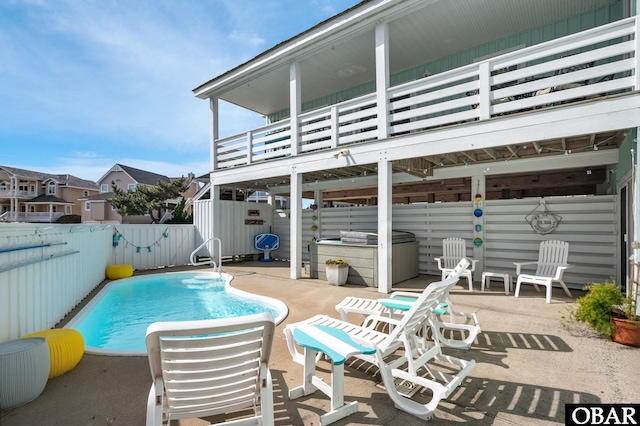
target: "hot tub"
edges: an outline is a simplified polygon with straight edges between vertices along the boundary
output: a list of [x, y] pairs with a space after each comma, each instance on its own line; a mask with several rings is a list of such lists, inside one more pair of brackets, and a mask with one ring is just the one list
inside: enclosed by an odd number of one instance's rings
[[[320, 239], [310, 245], [310, 274], [311, 278], [326, 280], [325, 263], [327, 259], [341, 258], [347, 261], [350, 265], [347, 283], [364, 285], [372, 287], [378, 287], [378, 256], [377, 233], [373, 231], [341, 231], [341, 238]], [[392, 285], [418, 276], [418, 243], [412, 233], [399, 231], [392, 231]]]

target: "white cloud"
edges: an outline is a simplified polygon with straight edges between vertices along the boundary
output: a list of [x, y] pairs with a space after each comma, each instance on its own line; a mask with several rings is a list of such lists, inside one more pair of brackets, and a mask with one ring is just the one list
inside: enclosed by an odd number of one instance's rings
[[[354, 0], [270, 0], [266, 2], [259, 0], [108, 0], [92, 1], [70, 0], [21, 0], [0, 2], [0, 135], [4, 160], [32, 165], [5, 164], [50, 173], [69, 173], [85, 179], [98, 179], [116, 162], [155, 172], [179, 176], [191, 172], [202, 174], [209, 170], [209, 104], [193, 96], [192, 89], [238, 65], [330, 16], [332, 5], [340, 10], [358, 3]], [[221, 136], [239, 133], [264, 124], [264, 119], [238, 107], [221, 103]]]
[[243, 33], [238, 31], [232, 31], [229, 36], [230, 39], [253, 47], [259, 47], [265, 44], [265, 39], [254, 34]]

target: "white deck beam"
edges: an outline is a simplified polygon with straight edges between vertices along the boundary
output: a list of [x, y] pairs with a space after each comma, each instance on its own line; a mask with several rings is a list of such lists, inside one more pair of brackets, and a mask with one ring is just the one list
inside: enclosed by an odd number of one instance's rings
[[291, 204], [290, 233], [291, 237], [290, 242], [290, 279], [297, 279], [301, 278], [302, 254], [302, 185], [302, 175], [297, 172], [294, 166], [291, 171]]
[[210, 170], [217, 170], [217, 147], [215, 142], [219, 137], [219, 104], [217, 98], [209, 98], [210, 104]]
[[291, 155], [296, 156], [299, 151], [299, 138], [300, 133], [299, 128], [299, 117], [301, 113], [301, 76], [299, 63], [294, 61], [290, 66], [290, 117], [291, 145]]
[[378, 129], [378, 139], [384, 139], [388, 137], [389, 123], [389, 113], [388, 90], [390, 82], [389, 61], [389, 38], [388, 25], [385, 21], [376, 25], [375, 32], [375, 51], [376, 73], [376, 85]]
[[378, 272], [378, 292], [385, 293], [389, 293], [392, 289], [392, 182], [392, 163], [387, 160], [385, 151], [379, 152], [378, 171]]

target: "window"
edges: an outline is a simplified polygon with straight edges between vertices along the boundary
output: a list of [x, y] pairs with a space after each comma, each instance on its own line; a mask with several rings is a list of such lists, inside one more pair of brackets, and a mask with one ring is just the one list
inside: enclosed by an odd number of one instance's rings
[[108, 184], [101, 184], [100, 188], [100, 192], [104, 193], [108, 192]]
[[86, 197], [89, 195], [87, 190], [84, 190], [83, 192], [83, 196]]
[[72, 207], [70, 206], [65, 206], [65, 214], [67, 215], [71, 215], [72, 213]]
[[5, 182], [1, 182], [0, 185], [0, 190], [2, 191], [6, 191], [7, 189], [7, 183]]
[[48, 185], [48, 195], [55, 195], [56, 193], [56, 185], [54, 182], [50, 182]]
[[57, 212], [57, 206], [53, 205], [52, 207], [51, 205], [51, 210], [53, 213]]
[[85, 202], [85, 208], [84, 206], [85, 211], [91, 211], [91, 202], [87, 202], [89, 201]]
[[29, 205], [28, 210], [30, 213], [34, 213], [35, 211], [35, 206], [33, 205]]
[[136, 187], [136, 185], [134, 184], [128, 184], [128, 190], [131, 191], [135, 191]]

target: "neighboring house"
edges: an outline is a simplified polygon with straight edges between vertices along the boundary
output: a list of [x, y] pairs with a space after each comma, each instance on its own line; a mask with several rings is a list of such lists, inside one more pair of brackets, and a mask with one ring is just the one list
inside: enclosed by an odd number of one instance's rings
[[0, 214], [4, 220], [14, 222], [56, 222], [61, 216], [70, 215], [81, 215], [83, 204], [81, 198], [90, 196], [98, 193], [98, 187], [94, 182], [82, 179], [68, 174], [56, 175], [4, 166], [0, 166]]
[[[115, 164], [110, 170], [97, 181], [100, 193], [83, 199], [82, 223], [150, 223], [149, 215], [122, 217], [111, 205], [109, 201], [113, 198], [112, 184], [124, 191], [135, 191], [138, 186], [142, 185], [150, 187], [156, 186], [158, 181], [168, 183], [180, 178], [170, 178], [166, 176], [120, 164]], [[189, 173], [184, 183], [189, 187], [182, 195], [190, 206], [192, 198], [198, 190], [200, 185], [193, 174]], [[180, 200], [167, 200], [164, 205], [169, 212]]]
[[[256, 191], [249, 195], [246, 199], [247, 202], [260, 203], [268, 203], [270, 196], [268, 192], [260, 191]], [[288, 197], [280, 196], [273, 196], [274, 208], [279, 209], [286, 209], [290, 208], [290, 201]]]
[[[303, 252], [301, 202], [303, 194], [313, 193], [317, 205], [340, 200], [377, 206], [379, 291], [391, 290], [393, 203], [463, 203], [473, 218], [472, 201], [492, 202], [499, 211], [500, 201], [532, 197], [605, 196], [614, 196], [615, 209], [606, 211], [607, 226], [595, 233], [563, 234], [581, 253], [576, 273], [591, 276], [613, 275], [623, 282], [628, 278], [628, 260], [640, 236], [637, 215], [631, 207], [639, 204], [637, 176], [638, 130], [640, 123], [639, 29], [636, 0], [549, 1], [477, 0], [366, 0], [193, 89], [196, 97], [207, 101], [211, 112], [211, 199], [216, 200], [225, 186], [291, 197], [289, 258], [292, 278], [300, 278]], [[513, 268], [512, 252], [526, 260], [532, 253], [522, 251], [523, 241], [534, 250], [539, 239], [557, 237], [536, 235], [530, 228], [526, 234], [503, 234], [503, 239], [472, 247], [480, 266]], [[220, 114], [220, 99], [267, 117], [267, 125], [232, 135], [219, 135], [219, 129], [228, 118]], [[472, 241], [500, 228], [505, 216], [481, 216], [485, 227], [468, 226], [458, 232]], [[435, 262], [424, 254], [435, 241], [424, 232], [420, 262]], [[590, 268], [598, 251], [599, 269]]]

